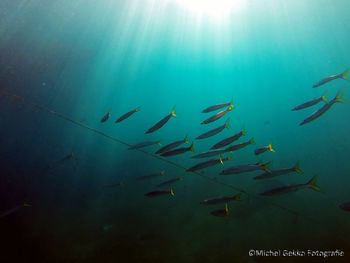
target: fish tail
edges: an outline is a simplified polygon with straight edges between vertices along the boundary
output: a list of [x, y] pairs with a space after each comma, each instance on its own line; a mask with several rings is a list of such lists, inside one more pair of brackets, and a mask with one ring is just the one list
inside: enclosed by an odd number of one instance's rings
[[230, 154], [227, 158], [227, 160], [232, 160], [233, 158], [232, 154], [231, 156]]
[[267, 147], [270, 152], [275, 152], [275, 149], [274, 151], [273, 146], [271, 142]]
[[270, 172], [270, 166], [271, 162], [267, 162], [265, 163], [261, 163], [260, 165], [261, 169], [262, 169], [267, 172]]
[[312, 189], [318, 192], [320, 192], [321, 191], [318, 185], [317, 184], [317, 176], [315, 176], [311, 178], [307, 183], [308, 186]]
[[175, 194], [172, 188], [170, 189], [170, 193], [173, 197]]
[[326, 91], [322, 94], [321, 98], [323, 102], [328, 103], [328, 98], [327, 97], [328, 91]]
[[171, 110], [171, 115], [172, 117], [176, 117], [177, 116], [176, 111], [176, 107], [174, 104], [172, 111]]
[[337, 96], [336, 94], [335, 101], [338, 103], [345, 103], [344, 95], [343, 91], [339, 90], [341, 91], [338, 91]]
[[245, 127], [244, 125], [241, 130], [242, 136], [248, 135], [247, 134]]
[[225, 205], [225, 210], [227, 214], [229, 211], [227, 202]]
[[294, 171], [298, 173], [302, 173], [302, 171], [300, 167], [300, 163], [298, 161], [293, 168]]
[[349, 74], [350, 76], [350, 68], [348, 68], [348, 69], [344, 71], [341, 75], [342, 78], [346, 80], [349, 80], [350, 78]]
[[156, 142], [157, 145], [162, 146], [161, 141], [160, 140]]
[[221, 154], [219, 160], [221, 164], [224, 164], [223, 160]]
[[227, 111], [230, 111], [234, 109], [234, 107], [233, 102], [231, 102], [227, 109]]
[[189, 152], [190, 151], [194, 153], [195, 152], [194, 143], [192, 143], [189, 148]]
[[241, 199], [242, 194], [240, 193], [233, 196], [233, 197], [235, 201], [242, 201], [242, 197]]
[[184, 143], [187, 144], [189, 143], [189, 138], [187, 134], [184, 139]]
[[141, 109], [142, 108], [139, 107], [135, 108], [135, 112], [139, 112]]
[[249, 142], [251, 143], [249, 144], [255, 144], [255, 142], [254, 138], [251, 138]]
[[33, 205], [31, 205], [26, 202], [24, 202], [23, 205], [23, 207], [31, 207]]
[[161, 176], [165, 175], [165, 171], [163, 169], [161, 172], [160, 170], [160, 175], [163, 175]]
[[229, 129], [231, 127], [230, 122], [230, 118], [228, 118], [225, 124], [225, 128]]

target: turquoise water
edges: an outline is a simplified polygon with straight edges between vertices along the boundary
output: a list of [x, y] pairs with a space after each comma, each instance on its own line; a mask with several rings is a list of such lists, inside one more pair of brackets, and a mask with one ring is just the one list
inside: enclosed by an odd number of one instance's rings
[[[237, 1], [241, 5], [217, 18], [208, 14], [199, 14], [174, 0], [116, 1], [109, 0], [93, 1], [11, 1], [3, 0], [0, 4], [0, 108], [1, 211], [6, 211], [25, 202], [32, 204], [0, 219], [1, 237], [5, 254], [14, 260], [28, 258], [43, 262], [115, 262], [119, 260], [134, 262], [266, 262], [272, 258], [248, 257], [248, 249], [278, 249], [321, 250], [340, 249], [349, 254], [350, 215], [337, 206], [350, 200], [348, 151], [350, 147], [349, 103], [336, 104], [324, 116], [305, 126], [299, 126], [300, 122], [318, 107], [298, 112], [290, 111], [294, 106], [324, 94], [331, 98], [341, 89], [349, 99], [349, 82], [340, 79], [313, 90], [312, 85], [324, 77], [342, 72], [350, 66], [349, 1], [332, 0]], [[173, 163], [187, 168], [196, 163], [190, 153], [168, 158], [170, 163], [151, 155], [158, 146], [145, 148], [146, 153], [127, 150], [126, 146], [115, 141], [114, 137], [130, 144], [151, 140], [160, 140], [164, 145], [189, 135], [191, 141], [200, 134], [223, 124], [227, 116], [207, 126], [199, 123], [211, 115], [200, 113], [205, 107], [232, 100], [235, 108], [229, 113], [231, 128], [209, 139], [194, 142], [196, 153], [205, 151], [218, 141], [244, 128], [248, 133], [240, 142], [254, 137], [256, 144], [232, 154], [233, 160], [220, 166], [204, 170], [203, 175], [188, 173]], [[254, 173], [221, 177], [218, 172], [227, 167], [270, 160], [274, 169], [289, 167], [299, 162], [303, 173], [286, 175], [262, 182], [253, 181]], [[184, 176], [183, 180], [173, 186], [176, 195], [151, 199], [143, 195], [165, 179], [159, 178], [143, 182], [136, 181], [135, 177], [163, 170], [167, 177]], [[282, 196], [260, 198], [258, 193], [276, 186], [307, 182], [313, 175], [317, 175], [321, 193], [305, 190]], [[213, 217], [210, 212], [224, 205], [203, 206], [198, 203], [205, 198], [238, 193], [238, 188], [245, 191], [242, 202], [229, 202], [229, 216], [225, 218]], [[151, 134], [144, 134], [146, 130], [170, 112], [175, 105], [177, 114], [161, 130]], [[120, 124], [114, 124], [115, 118], [137, 106], [142, 110]], [[258, 157], [253, 154], [254, 149], [272, 142], [277, 153], [266, 153]], [[31, 102], [47, 107], [73, 120], [75, 124], [37, 107], [32, 107]], [[4, 91], [23, 97], [24, 102], [4, 95]], [[278, 257], [279, 262], [311, 259]], [[110, 110], [111, 117], [105, 124], [99, 121]], [[79, 160], [64, 159], [72, 150]], [[103, 186], [123, 181], [123, 186], [108, 188]], [[114, 138], [103, 136], [85, 127], [94, 128]], [[347, 258], [334, 258], [339, 262]]]

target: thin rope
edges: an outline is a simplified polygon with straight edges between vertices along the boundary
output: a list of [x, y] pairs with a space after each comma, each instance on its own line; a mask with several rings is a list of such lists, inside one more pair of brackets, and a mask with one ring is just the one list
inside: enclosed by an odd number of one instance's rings
[[[87, 125], [79, 121], [77, 121], [63, 114], [53, 110], [45, 106], [36, 103], [21, 96], [5, 91], [0, 91], [0, 94], [9, 97], [9, 98], [21, 103], [32, 106], [42, 111], [53, 115], [66, 121], [81, 127], [89, 130], [104, 137], [123, 145], [130, 147], [132, 145], [117, 138]], [[311, 221], [316, 222], [316, 220], [308, 216], [306, 216], [297, 211], [273, 202], [265, 200], [266, 199], [255, 194], [253, 194], [243, 189], [224, 182], [220, 181], [215, 178], [205, 175], [199, 172], [195, 171], [194, 173], [205, 179], [217, 184], [227, 187], [240, 192], [250, 197], [261, 200], [266, 204], [270, 205], [285, 211], [297, 217], [302, 217], [306, 219]], [[186, 171], [188, 169], [182, 165], [159, 156], [145, 151], [141, 149], [134, 149], [145, 154], [149, 156], [160, 160], [178, 168]]]

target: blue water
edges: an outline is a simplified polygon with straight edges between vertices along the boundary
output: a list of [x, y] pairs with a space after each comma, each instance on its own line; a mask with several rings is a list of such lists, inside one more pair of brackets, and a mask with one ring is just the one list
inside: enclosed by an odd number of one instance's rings
[[[25, 202], [33, 206], [19, 209], [0, 219], [0, 237], [5, 258], [9, 257], [13, 260], [30, 259], [41, 262], [266, 262], [271, 258], [247, 256], [249, 249], [342, 249], [346, 257], [335, 258], [336, 262], [345, 261], [349, 252], [350, 214], [340, 209], [339, 205], [350, 200], [349, 187], [350, 109], [348, 103], [336, 104], [322, 117], [304, 126], [298, 124], [322, 104], [299, 112], [290, 111], [294, 106], [325, 94], [331, 99], [342, 89], [345, 99], [350, 98], [349, 82], [339, 79], [314, 90], [311, 85], [324, 77], [342, 72], [350, 65], [349, 0], [296, 0], [242, 1], [246, 6], [219, 19], [193, 13], [173, 0], [87, 1], [1, 0], [0, 9], [0, 211], [10, 211]], [[212, 138], [194, 142], [196, 153], [205, 151], [218, 141], [243, 129], [248, 133], [239, 142], [254, 138], [257, 144], [232, 154], [233, 160], [221, 166], [206, 169], [202, 175], [187, 173], [179, 166], [188, 167], [196, 163], [190, 153], [168, 158], [169, 163], [152, 155], [158, 146], [146, 148], [146, 153], [127, 150], [127, 146], [116, 142], [114, 138], [130, 144], [151, 140], [161, 140], [163, 145], [188, 136], [192, 142], [200, 134], [223, 124], [230, 117], [231, 128]], [[219, 171], [234, 165], [252, 163], [270, 160], [274, 169], [290, 167], [299, 162], [303, 173], [286, 175], [262, 182], [253, 181], [254, 173], [220, 177]], [[135, 177], [165, 170], [167, 177], [184, 176], [183, 180], [173, 186], [176, 195], [151, 199], [143, 195], [165, 179], [159, 178], [143, 182], [136, 181]], [[260, 191], [283, 185], [306, 182], [316, 174], [321, 194], [308, 189], [282, 196], [259, 198]], [[230, 203], [228, 218], [213, 217], [210, 212], [223, 206], [203, 206], [198, 203], [205, 198], [239, 193], [237, 189], [244, 190], [243, 201]], [[209, 125], [199, 124], [212, 114], [200, 113], [205, 107], [232, 100], [235, 107], [227, 116]], [[177, 114], [163, 128], [153, 134], [144, 134], [146, 130], [170, 112], [175, 105]], [[115, 118], [137, 106], [142, 110], [120, 124], [114, 124]], [[266, 153], [257, 157], [253, 153], [254, 149], [272, 142], [277, 153]], [[69, 117], [68, 121], [42, 108], [34, 107], [32, 102]], [[311, 259], [278, 257], [279, 262]], [[105, 124], [99, 121], [110, 110], [111, 117]], [[123, 186], [108, 188], [103, 186], [123, 181]], [[111, 137], [106, 137], [85, 127], [93, 128]], [[66, 158], [73, 151], [78, 160]], [[14, 100], [13, 93], [25, 100]]]

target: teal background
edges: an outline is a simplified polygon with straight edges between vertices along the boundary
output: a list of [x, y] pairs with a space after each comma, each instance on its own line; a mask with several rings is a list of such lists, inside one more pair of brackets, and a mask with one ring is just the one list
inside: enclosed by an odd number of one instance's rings
[[[208, 116], [199, 112], [210, 105], [232, 100], [236, 108], [229, 114], [232, 128], [212, 138], [195, 143], [196, 152], [204, 151], [219, 140], [239, 131], [244, 126], [248, 133], [242, 141], [254, 137], [257, 145], [232, 154], [234, 160], [224, 166], [271, 160], [274, 168], [289, 167], [299, 161], [303, 172], [263, 182], [253, 181], [251, 173], [218, 178], [225, 186], [184, 171], [160, 160], [136, 151], [127, 151], [124, 146], [34, 108], [0, 96], [0, 199], [0, 211], [5, 211], [25, 201], [33, 205], [0, 220], [1, 237], [5, 254], [14, 260], [22, 257], [44, 262], [115, 262], [119, 260], [134, 262], [263, 262], [270, 259], [248, 257], [249, 248], [285, 249], [341, 249], [349, 253], [349, 214], [339, 209], [338, 205], [349, 200], [349, 158], [350, 138], [349, 103], [338, 104], [318, 120], [302, 127], [298, 125], [313, 109], [297, 112], [290, 111], [294, 106], [325, 93], [332, 99], [340, 88], [349, 99], [349, 82], [340, 79], [314, 90], [311, 85], [326, 76], [342, 72], [349, 66], [350, 26], [350, 2], [343, 0], [287, 0], [249, 1], [247, 8], [217, 22], [205, 16], [198, 18], [169, 0], [95, 1], [42, 0], [24, 1], [2, 0], [0, 6], [0, 90], [19, 95], [131, 144], [147, 140], [160, 140], [165, 144], [182, 138], [187, 134], [192, 140], [200, 134], [223, 123], [226, 118], [207, 126], [198, 124]], [[169, 177], [184, 176], [184, 180], [174, 186], [175, 196], [153, 199], [144, 197], [161, 179], [142, 183], [135, 181], [135, 177], [164, 169]], [[227, 185], [243, 189], [254, 195], [239, 203], [229, 203], [230, 217], [226, 219], [213, 217], [208, 213], [221, 206], [205, 207], [198, 204], [204, 198], [238, 193]], [[306, 190], [279, 197], [256, 199], [255, 195], [274, 186], [305, 182], [316, 173], [322, 193]], [[164, 128], [150, 135], [143, 134], [152, 125], [170, 112], [176, 104], [177, 115]], [[271, 142], [275, 145], [276, 153], [255, 157], [252, 150]], [[113, 120], [138, 105], [142, 110], [117, 126]], [[186, 167], [195, 164], [189, 153], [169, 159]], [[71, 161], [55, 163], [72, 150], [79, 157], [78, 167]], [[205, 171], [205, 176], [216, 177], [223, 167], [214, 167]], [[123, 181], [126, 186], [108, 189], [103, 185]], [[110, 109], [112, 118], [102, 125], [100, 119]], [[300, 213], [297, 218], [284, 207]], [[157, 147], [151, 147], [148, 152], [154, 152]]]

